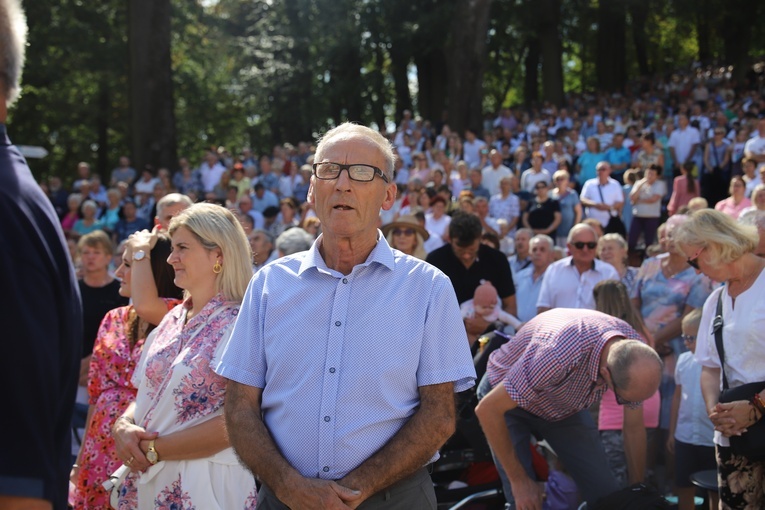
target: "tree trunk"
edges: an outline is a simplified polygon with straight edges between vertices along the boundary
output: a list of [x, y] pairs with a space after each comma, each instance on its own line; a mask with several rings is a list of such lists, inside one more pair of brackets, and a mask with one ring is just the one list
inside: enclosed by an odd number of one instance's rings
[[609, 92], [622, 91], [626, 82], [626, 61], [625, 57], [626, 47], [625, 41], [626, 19], [626, 6], [623, 0], [600, 0], [598, 11], [597, 52], [596, 63], [596, 72], [598, 88]]
[[[648, 40], [646, 30], [646, 24], [649, 12], [649, 0], [631, 0], [629, 5], [632, 23], [633, 40], [636, 52], [636, 57], [640, 75], [644, 77], [651, 75], [651, 72], [648, 61]], [[707, 0], [699, 0], [703, 2]]]
[[437, 119], [445, 105], [447, 89], [446, 90], [447, 78], [446, 60], [444, 54], [441, 50], [433, 50], [426, 55], [415, 55], [415, 65], [417, 66], [418, 84], [418, 111], [419, 115], [426, 119]]
[[130, 87], [132, 156], [135, 166], [139, 171], [148, 163], [158, 167], [174, 167], [177, 162], [177, 152], [171, 62], [171, 0], [130, 0], [128, 11], [128, 39], [130, 59]]
[[699, 49], [698, 56], [699, 61], [706, 64], [712, 60], [711, 41], [711, 15], [710, 0], [698, 0], [695, 5], [696, 13], [697, 44]]
[[530, 34], [527, 43], [528, 50], [524, 62], [525, 75], [524, 76], [524, 100], [526, 104], [532, 104], [539, 101], [539, 74], [540, 52], [540, 43], [538, 33]]
[[464, 0], [459, 3], [453, 18], [450, 44], [447, 52], [449, 76], [448, 111], [449, 123], [453, 130], [461, 133], [469, 127], [479, 134], [482, 130], [482, 121], [483, 75], [485, 68], [487, 33], [491, 0]]
[[724, 4], [721, 20], [721, 33], [723, 41], [726, 64], [734, 65], [733, 78], [740, 82], [745, 79], [749, 68], [749, 53], [753, 24], [758, 19], [757, 10], [762, 8], [758, 2], [751, 3], [740, 0], [730, 0]]
[[391, 62], [391, 71], [394, 82], [395, 102], [395, 121], [397, 126], [400, 122], [402, 117], [403, 110], [412, 110], [412, 100], [409, 88], [408, 77], [408, 67], [410, 59], [410, 55], [403, 46], [401, 39], [392, 41], [389, 51]]
[[562, 63], [562, 45], [559, 34], [560, 16], [560, 0], [534, 0], [539, 3], [540, 11], [539, 27], [540, 51], [542, 59], [542, 77], [543, 99], [559, 106], [563, 106], [565, 99], [564, 93]]

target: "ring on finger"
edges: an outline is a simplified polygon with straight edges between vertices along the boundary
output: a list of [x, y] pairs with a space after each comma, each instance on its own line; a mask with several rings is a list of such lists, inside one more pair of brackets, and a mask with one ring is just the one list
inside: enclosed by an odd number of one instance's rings
[[127, 462], [126, 460], [126, 465], [131, 465], [135, 458], [133, 457], [135, 456], [131, 456], [131, 457]]

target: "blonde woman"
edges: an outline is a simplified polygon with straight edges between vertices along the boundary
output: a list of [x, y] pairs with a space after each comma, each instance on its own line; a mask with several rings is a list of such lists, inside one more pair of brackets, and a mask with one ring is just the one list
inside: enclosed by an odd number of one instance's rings
[[639, 269], [627, 265], [628, 259], [628, 244], [622, 236], [616, 233], [609, 233], [598, 239], [598, 258], [604, 262], [611, 264], [616, 269], [620, 276], [620, 280], [626, 287], [629, 292], [631, 292]]
[[250, 248], [241, 225], [229, 210], [212, 204], [195, 204], [171, 220], [169, 231], [173, 249], [167, 260], [175, 272], [175, 283], [184, 290], [185, 301], [169, 312], [149, 338], [134, 374], [133, 383], [137, 389], [136, 399], [118, 419], [112, 430], [118, 456], [131, 470], [121, 490], [120, 509], [165, 507], [219, 509], [254, 509], [257, 499], [254, 479], [249, 471], [241, 465], [229, 443], [222, 415], [226, 381], [210, 369], [210, 364], [222, 342], [230, 333], [248, 282], [252, 274]]

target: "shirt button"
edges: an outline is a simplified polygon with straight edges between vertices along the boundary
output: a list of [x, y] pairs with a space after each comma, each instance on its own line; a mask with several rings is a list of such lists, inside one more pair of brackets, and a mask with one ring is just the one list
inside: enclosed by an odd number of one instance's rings
[[337, 327], [341, 326], [341, 322], [340, 321], [336, 321], [335, 323], [335, 327], [336, 325]]
[[328, 472], [329, 471], [329, 467], [327, 466], [326, 465], [323, 469], [324, 472]]
[[325, 422], [329, 422], [331, 418], [329, 417], [331, 416], [325, 416], [324, 419]]
[[336, 371], [337, 370], [333, 367], [329, 369], [330, 374], [331, 373], [335, 373]]
[[343, 284], [347, 284], [348, 283], [348, 279], [347, 278], [343, 278], [342, 281]]

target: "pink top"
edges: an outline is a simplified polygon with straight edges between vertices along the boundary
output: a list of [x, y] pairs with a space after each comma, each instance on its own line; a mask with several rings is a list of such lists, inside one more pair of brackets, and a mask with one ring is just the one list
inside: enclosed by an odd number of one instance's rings
[[[600, 405], [598, 420], [598, 430], [622, 430], [623, 427], [624, 407], [617, 403], [613, 390], [609, 388], [603, 396]], [[659, 390], [655, 394], [643, 403], [643, 412], [644, 424], [646, 428], [654, 428], [658, 427], [659, 421], [660, 401], [661, 402]]]
[[694, 193], [688, 192], [687, 187], [687, 175], [680, 175], [674, 179], [673, 189], [667, 208], [670, 215], [674, 215], [679, 209], [687, 205], [691, 199], [699, 196], [699, 189], [700, 185], [698, 180], [695, 180], [696, 187]]
[[715, 210], [722, 212], [731, 216], [735, 219], [738, 219], [738, 217], [743, 210], [751, 206], [751, 201], [747, 198], [743, 198], [739, 204], [735, 205], [732, 197], [728, 198], [718, 202], [715, 206]]

